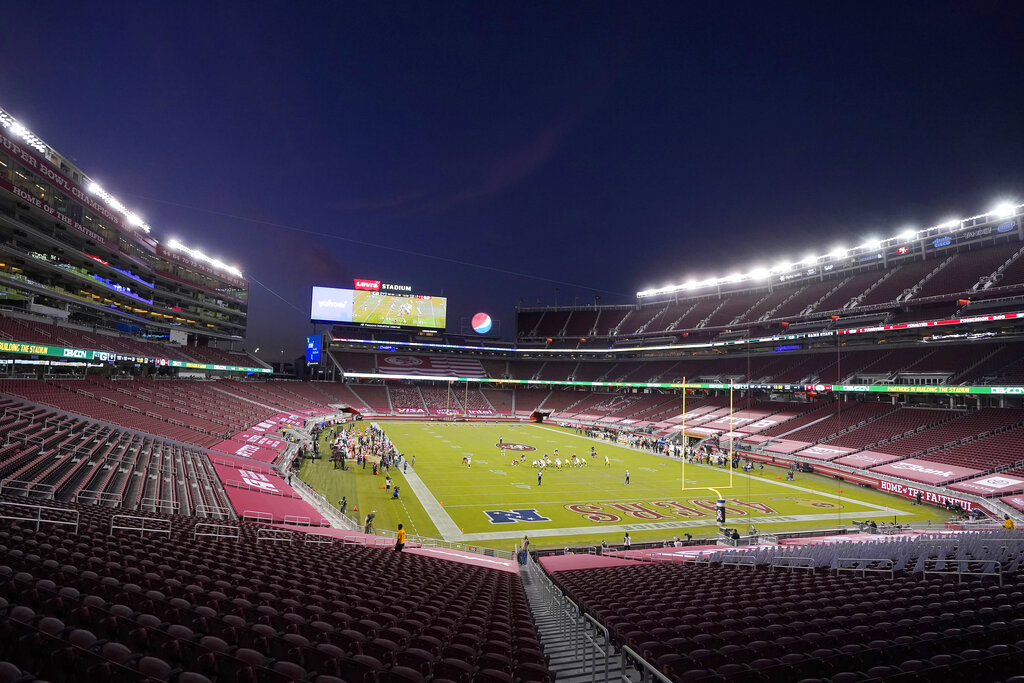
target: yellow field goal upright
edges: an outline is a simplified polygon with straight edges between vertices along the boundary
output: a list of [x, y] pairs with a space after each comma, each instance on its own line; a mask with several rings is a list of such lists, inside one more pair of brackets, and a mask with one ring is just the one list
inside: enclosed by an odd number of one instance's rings
[[[687, 486], [685, 473], [686, 461], [685, 445], [686, 441], [685, 425], [686, 421], [686, 379], [684, 376], [682, 380], [683, 387], [681, 432], [683, 436], [684, 449], [681, 464], [681, 491], [708, 490], [717, 495], [716, 512], [716, 519], [720, 525], [725, 523], [725, 501], [721, 491], [734, 488], [734, 473], [731, 461], [734, 453], [734, 424], [733, 381], [730, 379], [729, 392], [729, 445], [728, 449], [729, 459], [727, 470], [729, 475], [728, 486]], [[701, 468], [701, 472], [706, 472], [705, 468]]]

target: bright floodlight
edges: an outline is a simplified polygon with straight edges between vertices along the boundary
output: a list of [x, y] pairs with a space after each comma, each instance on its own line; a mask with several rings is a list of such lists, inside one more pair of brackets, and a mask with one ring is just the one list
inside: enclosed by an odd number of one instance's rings
[[942, 228], [951, 228], [958, 227], [962, 224], [962, 219], [957, 218], [955, 219], [949, 219], [938, 225], [937, 227]]
[[170, 238], [167, 243], [167, 246], [172, 249], [179, 250], [183, 248], [183, 244], [179, 240], [175, 238]]
[[763, 279], [769, 277], [769, 273], [768, 269], [762, 267], [758, 267], [751, 270], [748, 275], [751, 279]]
[[1015, 211], [1014, 205], [1008, 202], [1004, 202], [997, 205], [990, 213], [998, 217], [1009, 217], [1013, 215]]
[[871, 238], [861, 245], [861, 248], [869, 250], [876, 250], [880, 248], [881, 244], [880, 240], [875, 238]]
[[912, 229], [906, 229], [898, 235], [898, 238], [902, 240], [908, 240], [912, 239], [917, 236], [917, 231]]
[[95, 182], [91, 182], [88, 187], [88, 191], [92, 194], [102, 194], [103, 192], [102, 188]]
[[842, 258], [846, 256], [847, 251], [845, 247], [840, 246], [833, 249], [829, 254], [830, 257], [835, 258]]
[[692, 289], [697, 288], [698, 284], [695, 280], [691, 280], [686, 282], [686, 283], [682, 285], [684, 289]]
[[812, 254], [808, 254], [799, 262], [802, 264], [809, 265], [815, 263], [817, 257]]
[[791, 270], [793, 264], [787, 261], [781, 261], [772, 269], [778, 272], [787, 272]]
[[137, 214], [133, 213], [128, 213], [127, 219], [130, 224], [134, 226], [140, 226], [143, 222], [141, 218]]

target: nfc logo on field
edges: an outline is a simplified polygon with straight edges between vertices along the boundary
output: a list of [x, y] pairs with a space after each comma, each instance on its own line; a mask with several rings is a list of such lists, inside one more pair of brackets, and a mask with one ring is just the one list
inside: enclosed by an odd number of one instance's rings
[[551, 520], [539, 514], [536, 509], [518, 509], [516, 510], [485, 510], [484, 512], [488, 517], [491, 524], [501, 524], [519, 522], [546, 522]]

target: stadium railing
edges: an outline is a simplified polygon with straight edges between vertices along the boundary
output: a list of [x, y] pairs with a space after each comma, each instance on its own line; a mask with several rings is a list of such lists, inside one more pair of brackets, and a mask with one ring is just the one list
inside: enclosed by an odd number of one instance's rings
[[[598, 675], [599, 657], [603, 664], [605, 681], [610, 680], [608, 663], [615, 650], [608, 629], [584, 612], [581, 607], [567, 596], [560, 588], [555, 585], [530, 553], [526, 553], [526, 570], [533, 583], [547, 594], [546, 605], [538, 606], [534, 605], [535, 614], [542, 610], [552, 617], [558, 634], [557, 641], [571, 645], [575, 661], [581, 663], [581, 675], [586, 673], [588, 664], [593, 678]], [[631, 661], [635, 659], [638, 670], [643, 659], [632, 652]], [[670, 683], [668, 679], [651, 669], [658, 676], [657, 680]], [[622, 671], [625, 671], [625, 652], [620, 655], [623, 659]]]

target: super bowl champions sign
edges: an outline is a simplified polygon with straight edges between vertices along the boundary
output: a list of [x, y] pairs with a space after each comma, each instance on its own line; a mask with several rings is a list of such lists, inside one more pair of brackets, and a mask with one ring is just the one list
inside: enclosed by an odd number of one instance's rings
[[126, 362], [187, 369], [255, 373], [272, 373], [272, 369], [188, 362], [154, 357], [140, 356], [103, 351], [44, 345], [33, 343], [0, 340], [0, 352], [28, 355], [43, 356], [79, 360], [92, 360], [102, 362]]

